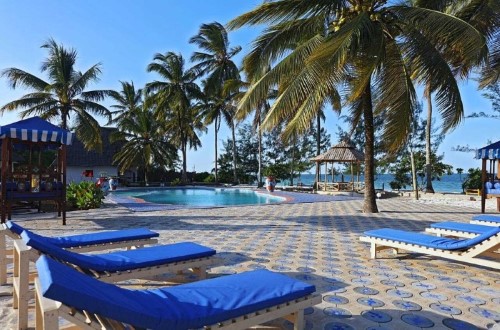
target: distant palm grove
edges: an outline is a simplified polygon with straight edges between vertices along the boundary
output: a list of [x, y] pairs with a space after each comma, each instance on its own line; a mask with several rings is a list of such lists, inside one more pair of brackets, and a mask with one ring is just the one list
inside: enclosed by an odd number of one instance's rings
[[[278, 0], [264, 2], [251, 11], [240, 15], [225, 25], [215, 22], [201, 25], [197, 34], [186, 41], [197, 46], [198, 50], [188, 55], [162, 50], [152, 55], [150, 64], [145, 68], [151, 75], [151, 81], [144, 86], [135, 86], [132, 81], [122, 81], [120, 90], [90, 89], [98, 82], [102, 67], [100, 62], [81, 72], [76, 66], [77, 51], [49, 39], [41, 46], [49, 52], [41, 67], [44, 79], [17, 68], [3, 69], [2, 74], [13, 88], [23, 87], [29, 90], [27, 94], [2, 106], [0, 111], [19, 111], [22, 117], [37, 115], [72, 130], [88, 149], [102, 148], [99, 123], [94, 116], [103, 118], [118, 130], [111, 136], [112, 141], [122, 141], [123, 147], [115, 156], [114, 161], [122, 171], [133, 167], [141, 169], [146, 184], [152, 172], [180, 169], [182, 183], [188, 182], [187, 151], [202, 147], [200, 138], [209, 128], [214, 130], [215, 155], [209, 156], [213, 169], [207, 181], [220, 182], [262, 182], [264, 174], [292, 180], [299, 173], [311, 169], [313, 165], [308, 159], [328, 150], [331, 130], [335, 129], [336, 138], [348, 140], [365, 153], [364, 173], [365, 183], [363, 212], [378, 212], [375, 198], [374, 177], [377, 168], [391, 168], [401, 159], [419, 156], [421, 171], [427, 176], [426, 189], [433, 192], [432, 178], [441, 175], [443, 165], [437, 151], [436, 128], [433, 124], [434, 106], [443, 123], [442, 132], [448, 131], [460, 124], [465, 115], [458, 82], [473, 78], [479, 80], [480, 88], [498, 89], [500, 70], [500, 0], [415, 0], [396, 4], [392, 1], [334, 0]], [[248, 25], [263, 25], [263, 30], [244, 55], [241, 65], [235, 63], [234, 56], [243, 51], [241, 47], [230, 43], [228, 32]], [[348, 130], [322, 127], [326, 111], [335, 111], [349, 126]], [[232, 135], [218, 146], [220, 125], [227, 125]], [[419, 99], [423, 97], [427, 100], [424, 114]], [[113, 104], [109, 108], [102, 105], [103, 100], [111, 100]], [[424, 96], [417, 96], [416, 87], [424, 89]]]

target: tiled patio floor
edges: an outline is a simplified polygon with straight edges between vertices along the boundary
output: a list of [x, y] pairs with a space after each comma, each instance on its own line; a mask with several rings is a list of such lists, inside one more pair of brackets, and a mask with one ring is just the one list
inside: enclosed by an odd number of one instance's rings
[[[20, 224], [46, 235], [59, 235], [100, 230], [147, 227], [160, 233], [160, 244], [186, 240], [197, 242], [217, 249], [221, 264], [209, 270], [212, 276], [262, 268], [280, 272], [314, 284], [323, 297], [322, 303], [306, 311], [307, 329], [489, 329], [500, 321], [500, 272], [466, 264], [414, 254], [403, 254], [396, 258], [387, 253], [384, 259], [370, 260], [368, 246], [357, 239], [366, 230], [384, 227], [421, 231], [432, 222], [451, 220], [468, 222], [478, 210], [452, 206], [421, 204], [402, 198], [378, 200], [380, 213], [371, 215], [361, 213], [362, 201], [354, 199], [312, 203], [146, 212], [132, 212], [120, 206], [108, 206], [101, 210], [70, 212], [67, 226], [61, 226], [52, 214], [32, 215]], [[10, 297], [0, 297], [0, 329], [13, 327], [14, 317]], [[282, 323], [283, 328], [289, 328], [290, 324]], [[28, 216], [18, 216], [19, 221]]]

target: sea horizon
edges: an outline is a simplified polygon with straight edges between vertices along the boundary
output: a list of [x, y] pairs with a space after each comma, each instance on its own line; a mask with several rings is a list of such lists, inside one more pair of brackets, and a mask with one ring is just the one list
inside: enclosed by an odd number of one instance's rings
[[[435, 192], [446, 193], [463, 193], [462, 184], [467, 176], [466, 174], [455, 174], [444, 175], [438, 180], [433, 180], [432, 183]], [[391, 191], [390, 182], [394, 180], [394, 174], [377, 174], [375, 177], [375, 189], [382, 189], [387, 191]], [[312, 185], [315, 181], [315, 175], [310, 173], [302, 173], [299, 177], [295, 178], [293, 182], [295, 185], [299, 183], [306, 185]], [[284, 185], [289, 185], [291, 180], [281, 180], [277, 185], [279, 186]], [[352, 177], [346, 173], [343, 177], [343, 182], [350, 182]], [[335, 175], [334, 182], [342, 181], [342, 175]], [[425, 187], [425, 180], [422, 185], [422, 181], [419, 177], [419, 187]], [[411, 185], [401, 189], [402, 190], [413, 190]], [[332, 176], [328, 174], [327, 181], [332, 183]], [[321, 181], [325, 182], [325, 175], [321, 174]], [[364, 181], [364, 175], [360, 175], [360, 181]], [[355, 176], [355, 181], [357, 180], [357, 176]]]

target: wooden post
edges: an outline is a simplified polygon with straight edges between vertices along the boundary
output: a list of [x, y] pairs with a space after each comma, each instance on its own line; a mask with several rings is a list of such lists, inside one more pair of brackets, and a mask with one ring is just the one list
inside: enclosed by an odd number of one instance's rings
[[0, 182], [2, 183], [1, 188], [1, 198], [0, 202], [1, 214], [1, 223], [5, 223], [6, 217], [6, 200], [7, 188], [7, 172], [9, 164], [8, 159], [8, 146], [10, 138], [6, 137], [4, 140], [3, 138], [1, 154], [2, 155], [1, 166], [1, 178]]
[[61, 146], [60, 169], [60, 173], [62, 177], [62, 195], [60, 205], [61, 203], [62, 215], [62, 224], [66, 226], [66, 145], [62, 144]]
[[482, 161], [482, 165], [481, 184], [482, 184], [481, 189], [481, 213], [485, 213], [485, 209], [486, 193], [485, 184], [487, 180], [486, 165], [487, 158], [483, 158]]

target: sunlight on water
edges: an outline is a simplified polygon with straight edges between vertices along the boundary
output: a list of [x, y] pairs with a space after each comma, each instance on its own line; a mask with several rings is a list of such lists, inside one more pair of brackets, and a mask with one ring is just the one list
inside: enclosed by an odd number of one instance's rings
[[263, 204], [278, 203], [284, 201], [284, 198], [257, 193], [251, 190], [245, 189], [237, 189], [217, 188], [213, 189], [207, 188], [145, 188], [143, 189], [137, 189], [126, 191], [120, 191], [114, 192], [117, 196], [138, 198], [150, 203], [161, 204], [187, 205], [198, 206], [212, 206], [235, 205], [246, 205]]

